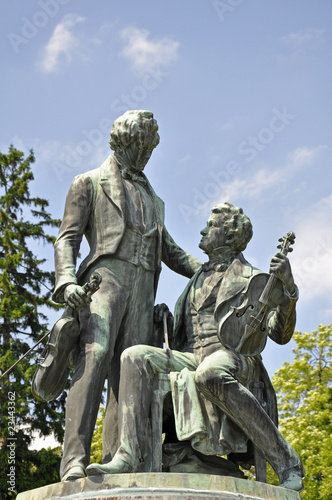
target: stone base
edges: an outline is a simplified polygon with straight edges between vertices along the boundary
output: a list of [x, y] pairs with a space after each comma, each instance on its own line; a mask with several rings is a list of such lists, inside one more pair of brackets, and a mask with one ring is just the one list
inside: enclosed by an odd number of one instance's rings
[[95, 476], [78, 480], [52, 484], [47, 486], [20, 493], [15, 500], [49, 500], [53, 499], [70, 500], [78, 499], [85, 500], [301, 500], [299, 493], [286, 489], [262, 483], [235, 478], [204, 474], [160, 473], [142, 473], [138, 474], [126, 474]]

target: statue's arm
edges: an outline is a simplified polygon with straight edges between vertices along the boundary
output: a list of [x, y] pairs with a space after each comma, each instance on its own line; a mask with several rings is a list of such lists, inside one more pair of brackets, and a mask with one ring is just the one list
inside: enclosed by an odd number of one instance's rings
[[180, 247], [178, 246], [170, 235], [164, 226], [162, 237], [162, 260], [169, 268], [177, 273], [187, 277], [191, 278], [194, 274], [200, 267], [203, 264], [200, 260], [194, 257], [190, 254], [186, 252]]
[[284, 297], [282, 302], [275, 310], [271, 312], [268, 319], [269, 337], [277, 343], [282, 345], [289, 342], [294, 332], [296, 321], [296, 303], [298, 299], [298, 290], [295, 285], [295, 291], [291, 296], [285, 288], [284, 291]]
[[290, 264], [288, 258], [279, 252], [271, 259], [270, 272], [274, 272], [281, 282], [282, 292], [282, 299], [278, 306], [270, 314], [268, 319], [269, 337], [277, 343], [282, 345], [289, 342], [294, 332], [296, 320], [296, 305], [299, 295], [298, 289], [294, 282]]
[[71, 186], [67, 195], [63, 219], [54, 248], [56, 281], [55, 288], [53, 295], [53, 300], [57, 302], [64, 302], [64, 290], [67, 285], [72, 284], [77, 284], [76, 269], [76, 261], [83, 235], [88, 222], [92, 199], [92, 183], [90, 178], [80, 175], [75, 178]]

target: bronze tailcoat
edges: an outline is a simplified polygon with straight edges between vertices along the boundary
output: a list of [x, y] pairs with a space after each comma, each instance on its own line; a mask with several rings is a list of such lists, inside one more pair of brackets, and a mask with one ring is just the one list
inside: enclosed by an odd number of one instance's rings
[[[122, 177], [114, 156], [110, 156], [99, 168], [77, 176], [73, 181], [67, 196], [63, 220], [60, 229], [55, 245], [55, 261], [56, 283], [53, 298], [56, 302], [63, 302], [63, 291], [65, 286], [70, 283], [76, 284], [84, 275], [87, 270], [99, 257], [115, 255], [124, 234], [126, 226], [126, 200]], [[164, 202], [157, 196], [148, 180], [147, 185], [154, 202], [158, 230], [157, 263], [158, 268], [155, 279], [155, 291], [156, 289], [162, 261], [173, 270], [190, 278], [200, 265], [200, 261], [182, 250], [174, 241], [167, 231], [164, 225]], [[76, 261], [83, 235], [85, 235], [90, 247], [90, 252], [81, 264], [76, 275]]]

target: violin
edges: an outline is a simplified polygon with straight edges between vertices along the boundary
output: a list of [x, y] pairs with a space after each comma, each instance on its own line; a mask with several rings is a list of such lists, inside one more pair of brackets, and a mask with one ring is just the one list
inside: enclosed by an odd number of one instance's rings
[[[70, 365], [70, 358], [75, 347], [80, 334], [80, 329], [76, 311], [67, 305], [61, 318], [56, 322], [51, 331], [49, 339], [44, 349], [38, 362], [37, 368], [32, 381], [32, 395], [37, 398], [43, 401], [51, 401], [57, 398], [63, 391], [66, 385], [69, 373]], [[90, 296], [99, 289], [102, 278], [98, 272], [94, 272], [91, 276], [89, 282], [83, 285], [84, 292]]]
[[[245, 356], [252, 356], [260, 354], [265, 347], [267, 341], [268, 331], [267, 323], [269, 318], [269, 313], [281, 303], [284, 295], [282, 281], [273, 273], [257, 273], [249, 281], [248, 287], [244, 291], [240, 299], [245, 298], [243, 302], [237, 306], [231, 308], [221, 328], [220, 337], [223, 345]], [[295, 241], [295, 233], [291, 231], [284, 237], [279, 239], [280, 244], [277, 247], [284, 256], [293, 251], [291, 247]]]

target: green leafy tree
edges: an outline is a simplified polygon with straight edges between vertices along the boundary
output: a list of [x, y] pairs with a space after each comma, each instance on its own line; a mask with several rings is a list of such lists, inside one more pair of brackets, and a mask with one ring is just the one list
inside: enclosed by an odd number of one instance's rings
[[102, 431], [104, 418], [105, 414], [105, 410], [103, 406], [100, 406], [99, 411], [99, 415], [97, 418], [96, 424], [92, 440], [91, 451], [90, 462], [102, 463], [103, 456], [102, 451]]
[[296, 332], [293, 337], [297, 345], [293, 350], [294, 354], [294, 363], [285, 363], [275, 374], [272, 381], [277, 393], [281, 432], [299, 454], [306, 470], [306, 477], [304, 481], [305, 489], [301, 495], [306, 500], [332, 500], [332, 354], [332, 323], [328, 326], [319, 325], [318, 330], [308, 333]]
[[[47, 325], [46, 308], [59, 309], [51, 300], [51, 292], [54, 282], [54, 275], [47, 267], [46, 260], [36, 256], [32, 250], [34, 243], [52, 244], [55, 238], [47, 232], [59, 225], [59, 221], [53, 219], [47, 211], [48, 203], [45, 199], [30, 196], [29, 184], [34, 180], [31, 165], [35, 160], [32, 150], [26, 158], [23, 153], [10, 146], [8, 154], [0, 154], [0, 324], [0, 370], [2, 374], [24, 353], [46, 333]], [[34, 487], [33, 480], [37, 475], [33, 473], [33, 467], [39, 464], [41, 455], [28, 449], [34, 431], [45, 437], [53, 433], [60, 443], [63, 439], [65, 394], [57, 401], [46, 403], [34, 399], [31, 394], [31, 382], [42, 345], [15, 367], [11, 373], [1, 378], [0, 405], [1, 426], [0, 433], [0, 498], [15, 498], [14, 489], [8, 490], [8, 472], [15, 472], [15, 492]], [[44, 451], [53, 467], [59, 462], [58, 452], [49, 451]], [[15, 458], [12, 462], [14, 469], [10, 469], [10, 458]], [[48, 479], [54, 473], [49, 469]], [[44, 474], [45, 484], [47, 480]]]

